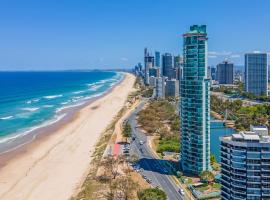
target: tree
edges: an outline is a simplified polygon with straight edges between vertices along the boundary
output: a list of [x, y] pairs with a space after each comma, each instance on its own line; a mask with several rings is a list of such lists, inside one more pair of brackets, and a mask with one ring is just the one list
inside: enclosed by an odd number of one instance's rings
[[131, 131], [132, 133], [131, 125], [129, 123], [125, 123], [124, 128], [122, 133], [123, 137], [125, 137], [126, 138], [131, 137]]
[[215, 155], [211, 154], [210, 159], [211, 165], [215, 164], [217, 162], [216, 159]]
[[206, 182], [211, 184], [215, 179], [215, 177], [213, 173], [209, 171], [203, 171], [203, 173], [202, 171], [200, 175], [200, 179], [202, 182]]
[[114, 179], [115, 179], [118, 173], [119, 159], [116, 159], [112, 156], [107, 156], [102, 160], [101, 164], [104, 168], [104, 172], [106, 176], [111, 177]]
[[143, 190], [137, 193], [137, 195], [139, 199], [140, 200], [167, 200], [167, 196], [165, 192], [164, 191], [157, 188], [149, 188], [144, 190]]
[[115, 199], [119, 199], [128, 200], [134, 199], [136, 189], [138, 186], [138, 184], [133, 181], [130, 177], [125, 176], [121, 176], [114, 181], [113, 185], [115, 197]]

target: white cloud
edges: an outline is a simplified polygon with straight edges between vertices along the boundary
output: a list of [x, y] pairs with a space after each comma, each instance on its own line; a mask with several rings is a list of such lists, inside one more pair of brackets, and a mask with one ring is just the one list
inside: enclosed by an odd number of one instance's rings
[[232, 54], [232, 52], [223, 51], [219, 52], [215, 51], [210, 51], [209, 50], [208, 55], [213, 56], [227, 56]]
[[225, 58], [240, 58], [241, 56], [241, 54], [237, 53], [235, 53], [227, 51], [219, 51], [221, 52], [215, 51], [209, 51], [208, 54], [208, 58], [217, 58], [219, 57], [224, 59]]
[[230, 58], [238, 58], [242, 57], [238, 54], [234, 54], [230, 55]]

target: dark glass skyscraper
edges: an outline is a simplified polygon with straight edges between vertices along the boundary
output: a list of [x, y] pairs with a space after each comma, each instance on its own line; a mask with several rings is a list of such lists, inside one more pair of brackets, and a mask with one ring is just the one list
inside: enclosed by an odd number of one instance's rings
[[173, 71], [173, 57], [170, 53], [166, 53], [162, 55], [162, 74], [170, 79], [172, 75]]
[[160, 52], [156, 51], [155, 54], [155, 65], [156, 67], [160, 67]]
[[181, 135], [181, 162], [183, 171], [197, 175], [199, 175], [202, 171], [210, 169], [210, 97], [209, 93], [210, 81], [207, 77], [207, 40], [206, 25], [199, 26], [195, 25], [190, 27], [190, 31], [183, 35], [184, 40], [183, 65], [183, 73], [180, 82], [180, 113], [181, 121], [180, 125]]
[[224, 62], [218, 64], [217, 67], [217, 72], [216, 79], [219, 83], [220, 84], [233, 84], [234, 78], [234, 67], [233, 63], [229, 63], [228, 61], [224, 61]]
[[255, 52], [253, 53], [249, 53], [245, 54], [245, 91], [249, 93], [251, 93], [257, 96], [264, 95], [268, 95], [268, 54], [266, 53]]

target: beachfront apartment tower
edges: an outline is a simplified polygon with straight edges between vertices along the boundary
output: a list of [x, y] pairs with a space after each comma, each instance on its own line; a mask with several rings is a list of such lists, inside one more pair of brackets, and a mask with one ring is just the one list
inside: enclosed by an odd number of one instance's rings
[[234, 64], [227, 61], [222, 62], [217, 65], [216, 79], [219, 83], [220, 84], [233, 84], [234, 80]]
[[205, 170], [210, 170], [210, 97], [209, 93], [210, 85], [210, 81], [207, 77], [207, 39], [206, 26], [193, 25], [187, 33], [183, 34], [184, 41], [183, 52], [183, 70], [180, 82], [180, 113], [181, 121], [180, 125], [181, 139], [181, 163], [183, 171], [192, 174], [198, 175]]
[[225, 136], [220, 138], [221, 142], [221, 200], [238, 200], [242, 199], [251, 200], [263, 200], [270, 199], [270, 139], [267, 127], [263, 126], [251, 127], [251, 131], [232, 134], [231, 136]]
[[245, 54], [245, 90], [246, 92], [254, 94], [256, 96], [262, 96], [260, 95], [268, 96], [268, 54], [266, 53], [255, 52], [253, 53], [249, 53]]

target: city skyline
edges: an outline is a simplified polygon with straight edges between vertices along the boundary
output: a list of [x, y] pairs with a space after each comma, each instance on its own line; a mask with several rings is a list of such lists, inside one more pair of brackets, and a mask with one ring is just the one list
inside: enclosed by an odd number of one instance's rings
[[[270, 16], [267, 10], [270, 4], [268, 1], [260, 1], [260, 4], [252, 3], [246, 5], [243, 11], [244, 0], [223, 2], [201, 1], [195, 1], [181, 2], [174, 0], [165, 3], [161, 0], [155, 1], [140, 1], [128, 2], [120, 0], [112, 2], [96, 1], [77, 3], [68, 2], [62, 3], [53, 1], [39, 2], [30, 1], [26, 4], [15, 0], [12, 5], [4, 2], [0, 3], [1, 26], [0, 70], [46, 70], [81, 69], [130, 68], [139, 60], [143, 63], [141, 49], [147, 46], [151, 49], [153, 54], [156, 50], [162, 53], [169, 52], [176, 56], [182, 52], [182, 41], [181, 34], [192, 24], [206, 24], [209, 30], [211, 41], [208, 56], [210, 65], [215, 65], [227, 58], [236, 65], [244, 66], [244, 53], [252, 52], [258, 50], [265, 52], [269, 51], [270, 42], [266, 40], [268, 31], [265, 25]], [[187, 7], [191, 7], [196, 15], [189, 14]], [[220, 9], [229, 10], [230, 16], [225, 12], [220, 12]], [[170, 15], [164, 14], [168, 11]]]

